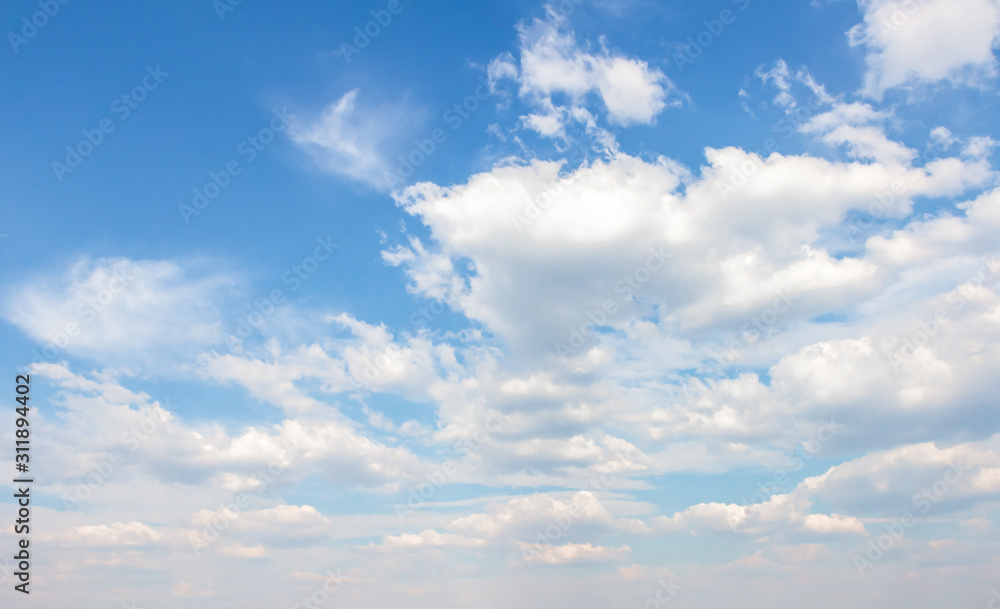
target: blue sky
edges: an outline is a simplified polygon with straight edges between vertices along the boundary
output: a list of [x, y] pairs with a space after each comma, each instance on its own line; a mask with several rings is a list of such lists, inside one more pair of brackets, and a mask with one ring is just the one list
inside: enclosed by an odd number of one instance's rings
[[2, 77], [4, 219], [0, 223], [0, 363], [32, 375], [36, 531], [33, 594], [82, 607], [292, 607], [400, 602], [422, 607], [677, 606], [823, 607], [986, 606], [1000, 601], [996, 519], [1000, 484], [1000, 419], [994, 402], [1000, 337], [997, 48], [1000, 8], [995, 0], [664, 3], [641, 0], [540, 2], [178, 2], [160, 6], [17, 1], [5, 8]]

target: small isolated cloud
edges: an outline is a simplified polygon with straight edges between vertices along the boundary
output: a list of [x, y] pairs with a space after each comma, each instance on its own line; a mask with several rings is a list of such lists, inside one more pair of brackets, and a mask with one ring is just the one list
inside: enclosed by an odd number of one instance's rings
[[[591, 112], [583, 112], [588, 96], [597, 96], [610, 122], [617, 125], [650, 124], [665, 108], [682, 106], [686, 98], [677, 92], [674, 83], [658, 69], [641, 60], [624, 56], [601, 45], [600, 51], [592, 52], [589, 44], [579, 42], [566, 20], [549, 7], [549, 18], [519, 25], [519, 62], [510, 52], [497, 56], [489, 65], [487, 72], [494, 90], [502, 80], [514, 80], [518, 86], [518, 94], [533, 110], [521, 118], [524, 126], [548, 137], [564, 137], [564, 127], [572, 120], [594, 130], [587, 122], [593, 118]], [[554, 103], [556, 96], [569, 97], [568, 106]]]
[[858, 0], [859, 7], [864, 11], [864, 21], [851, 29], [848, 34], [851, 45], [865, 48], [868, 70], [864, 80], [863, 92], [870, 97], [879, 98], [888, 89], [899, 86], [908, 86], [946, 81], [956, 84], [978, 85], [983, 78], [995, 75], [996, 61], [994, 49], [1000, 34], [1000, 3], [994, 0]]
[[[762, 65], [757, 68], [755, 75], [761, 82], [774, 88], [777, 92], [772, 101], [789, 113], [799, 108], [799, 101], [793, 91], [798, 86], [804, 86], [811, 94], [815, 102], [824, 105], [832, 104], [837, 100], [827, 92], [826, 88], [815, 79], [807, 69], [801, 68], [793, 71], [784, 59], [777, 59], [769, 69]], [[749, 97], [745, 90], [740, 89], [740, 97]]]
[[292, 139], [312, 152], [318, 163], [326, 170], [367, 184], [379, 190], [387, 190], [389, 185], [384, 177], [390, 166], [386, 149], [399, 139], [401, 126], [413, 123], [413, 113], [401, 105], [370, 106], [359, 103], [360, 89], [352, 89], [325, 109], [319, 117], [310, 122], [293, 122], [289, 132]]

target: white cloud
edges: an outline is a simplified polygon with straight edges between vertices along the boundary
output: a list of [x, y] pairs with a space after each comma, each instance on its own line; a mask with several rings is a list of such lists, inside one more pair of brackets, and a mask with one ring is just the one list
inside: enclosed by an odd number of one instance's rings
[[164, 536], [145, 524], [133, 521], [128, 523], [118, 522], [108, 525], [89, 525], [75, 527], [61, 536], [61, 542], [92, 547], [118, 547], [141, 546], [159, 543], [163, 540]]
[[[566, 139], [565, 127], [570, 120], [587, 125], [588, 120], [577, 112], [588, 104], [587, 96], [593, 95], [599, 99], [610, 122], [617, 125], [650, 124], [666, 107], [679, 107], [685, 103], [685, 97], [677, 92], [674, 83], [660, 70], [639, 59], [630, 58], [607, 49], [602, 40], [600, 52], [590, 52], [588, 43], [580, 43], [564, 17], [559, 16], [550, 6], [548, 18], [519, 26], [518, 60], [510, 52], [494, 57], [487, 70], [493, 90], [502, 90], [499, 85], [505, 80], [516, 80], [519, 97], [536, 110], [522, 117], [523, 125], [547, 137]], [[561, 94], [569, 98], [568, 106], [553, 102]], [[587, 131], [601, 132], [592, 124]]]
[[370, 485], [385, 484], [418, 473], [420, 460], [406, 448], [389, 446], [364, 436], [355, 424], [328, 407], [300, 418], [289, 418], [272, 425], [248, 426], [231, 435], [218, 425], [189, 425], [145, 394], [134, 393], [111, 381], [97, 382], [73, 373], [62, 365], [35, 365], [31, 371], [39, 378], [49, 378], [63, 390], [55, 403], [63, 408], [58, 422], [43, 421], [48, 439], [43, 448], [62, 463], [80, 465], [53, 470], [48, 476], [59, 480], [88, 475], [95, 464], [106, 460], [110, 452], [128, 455], [128, 462], [112, 468], [112, 480], [122, 480], [141, 472], [174, 482], [201, 483], [211, 480], [221, 489], [243, 492], [262, 491], [262, 471], [277, 470], [279, 483], [285, 486], [315, 472], [339, 483]]
[[200, 274], [168, 261], [136, 261], [123, 258], [84, 259], [76, 260], [62, 276], [39, 274], [29, 283], [13, 287], [3, 301], [3, 316], [43, 346], [37, 350], [41, 360], [57, 361], [69, 354], [129, 368], [180, 356], [189, 356], [222, 340], [220, 316], [217, 306], [236, 281], [234, 277], [221, 274]]
[[1000, 496], [1000, 454], [997, 449], [1000, 437], [996, 436], [987, 441], [961, 444], [944, 449], [931, 443], [914, 444], [884, 451], [877, 451], [836, 466], [820, 476], [806, 479], [801, 485], [833, 506], [860, 514], [881, 514], [888, 510], [901, 514], [906, 510], [917, 516], [936, 515], [986, 502], [995, 502]]
[[[836, 100], [827, 92], [825, 87], [816, 81], [814, 77], [804, 68], [793, 71], [784, 59], [779, 59], [767, 70], [763, 65], [758, 67], [754, 74], [765, 84], [769, 84], [778, 91], [773, 99], [773, 103], [782, 107], [787, 113], [791, 113], [799, 109], [799, 101], [793, 93], [793, 89], [796, 84], [803, 85], [812, 93], [812, 103], [826, 105], [833, 104]], [[740, 89], [740, 97], [749, 97], [745, 90]]]
[[278, 505], [272, 508], [239, 512], [226, 508], [215, 510], [201, 510], [192, 515], [190, 535], [209, 529], [217, 522], [225, 523], [220, 529], [226, 538], [246, 542], [241, 546], [224, 546], [219, 549], [222, 553], [246, 558], [260, 555], [254, 548], [264, 544], [268, 547], [275, 548], [317, 544], [329, 539], [332, 529], [332, 523], [312, 506]]
[[[620, 548], [593, 547], [587, 542], [576, 543], [572, 540], [602, 532], [622, 531], [632, 533], [645, 533], [649, 529], [641, 520], [624, 515], [614, 516], [605, 503], [625, 511], [636, 508], [633, 501], [600, 500], [592, 491], [581, 491], [576, 493], [536, 494], [510, 498], [506, 501], [492, 503], [486, 512], [474, 513], [454, 519], [443, 527], [449, 532], [426, 529], [420, 532], [385, 536], [381, 547], [400, 548], [455, 546], [472, 547], [483, 546], [520, 548], [522, 556], [528, 562], [561, 563], [582, 560], [618, 560], [629, 550], [627, 546]], [[543, 533], [548, 536], [543, 543], [538, 542]]]
[[666, 532], [690, 531], [694, 532], [729, 531], [746, 535], [791, 538], [813, 535], [833, 536], [866, 534], [863, 518], [836, 513], [826, 514], [808, 512], [817, 497], [833, 507], [861, 516], [873, 513], [899, 516], [906, 512], [918, 518], [932, 512], [938, 514], [978, 502], [995, 501], [1000, 491], [1000, 458], [994, 449], [998, 436], [985, 443], [968, 443], [944, 450], [928, 443], [872, 453], [833, 467], [823, 474], [806, 479], [789, 493], [772, 495], [766, 501], [745, 505], [714, 503], [697, 504], [670, 516], [657, 516], [649, 521], [654, 530]]
[[889, 88], [947, 81], [956, 84], [979, 85], [983, 78], [995, 75], [996, 61], [994, 49], [1000, 33], [1000, 4], [993, 0], [858, 0], [859, 7], [864, 11], [864, 21], [851, 29], [848, 35], [852, 45], [865, 47], [868, 68], [862, 92], [877, 99]]
[[[334, 580], [343, 606], [399, 601], [413, 607], [642, 605], [675, 577], [648, 548], [667, 542], [685, 561], [683, 589], [708, 606], [732, 604], [732, 589], [751, 607], [780, 606], [777, 583], [829, 582], [807, 588], [802, 604], [827, 609], [892, 583], [900, 606], [936, 602], [941, 580], [960, 576], [963, 590], [985, 589], [982, 565], [992, 558], [992, 516], [1000, 495], [1000, 417], [992, 401], [1000, 386], [1000, 269], [993, 254], [1000, 223], [1000, 192], [990, 160], [996, 141], [935, 125], [930, 143], [954, 157], [917, 159], [922, 144], [893, 136], [900, 119], [880, 104], [835, 98], [807, 72], [779, 61], [759, 73], [790, 121], [803, 106], [794, 93], [806, 87], [823, 108], [797, 127], [810, 154], [755, 153], [733, 146], [707, 148], [697, 168], [663, 157], [624, 154], [602, 123], [649, 124], [683, 98], [655, 65], [579, 39], [559, 17], [522, 26], [518, 51], [497, 56], [486, 71], [500, 104], [523, 102], [518, 124], [571, 149], [576, 127], [595, 139], [603, 160], [581, 163], [511, 158], [453, 185], [420, 183], [397, 195], [397, 204], [425, 226], [385, 246], [381, 260], [407, 274], [409, 293], [449, 312], [444, 323], [387, 325], [358, 313], [282, 308], [290, 320], [311, 319], [306, 339], [273, 327], [235, 354], [218, 352], [220, 305], [234, 279], [171, 262], [83, 261], [62, 278], [46, 278], [6, 301], [9, 318], [35, 340], [46, 340], [44, 321], [73, 319], [76, 301], [99, 292], [119, 267], [135, 272], [141, 296], [110, 301], [94, 336], [66, 344], [65, 353], [115, 366], [80, 375], [81, 363], [31, 366], [38, 395], [55, 394], [32, 419], [40, 540], [60, 547], [48, 586], [75, 586], [127, 566], [132, 583], [164, 598], [223, 596], [212, 581], [244, 581], [245, 606], [286, 606]], [[355, 89], [292, 135], [337, 173], [376, 185], [405, 113], [397, 107], [369, 112]], [[941, 80], [970, 83], [992, 71], [992, 57], [961, 63], [962, 51], [910, 69], [893, 60], [911, 40], [865, 40], [876, 90]], [[879, 534], [885, 521], [926, 505], [935, 524], [908, 533], [874, 585], [857, 578], [845, 553]], [[744, 506], [707, 483], [683, 504], [693, 473], [725, 473], [743, 488], [785, 477], [781, 487]], [[180, 391], [128, 369], [128, 360], [152, 354], [185, 359]], [[190, 538], [221, 522], [228, 522], [205, 562], [192, 562]], [[76, 511], [45, 506], [82, 488], [96, 470], [102, 481]], [[221, 396], [235, 414], [251, 399], [256, 413], [213, 423], [206, 405]], [[878, 216], [848, 246], [842, 235], [866, 214]], [[316, 506], [302, 504], [315, 491], [332, 500]], [[319, 571], [354, 564], [342, 579]], [[549, 565], [543, 579], [522, 564]], [[252, 499], [249, 508], [234, 511], [235, 497]], [[935, 15], [942, 5], [930, 0], [919, 9]], [[941, 211], [914, 216], [928, 201]]]
[[448, 528], [468, 535], [487, 538], [502, 536], [517, 536], [531, 540], [536, 530], [542, 530], [549, 524], [555, 522], [579, 524], [586, 523], [610, 526], [613, 519], [611, 514], [594, 493], [587, 491], [582, 491], [574, 494], [565, 501], [543, 494], [536, 494], [512, 499], [506, 503], [492, 505], [488, 513], [473, 514], [454, 520]]
[[649, 521], [654, 531], [671, 532], [729, 532], [758, 537], [770, 535], [785, 539], [799, 539], [820, 536], [862, 535], [865, 531], [862, 521], [854, 517], [834, 513], [830, 514], [807, 513], [812, 503], [806, 490], [797, 490], [791, 493], [773, 495], [761, 503], [743, 505], [715, 503], [702, 503], [690, 507], [669, 517], [658, 516]]
[[365, 107], [357, 105], [360, 89], [352, 89], [326, 108], [318, 118], [310, 123], [298, 122], [292, 124], [289, 133], [293, 140], [313, 152], [317, 160], [326, 170], [366, 183], [379, 190], [388, 190], [392, 184], [385, 178], [390, 166], [386, 149], [399, 140], [400, 130], [413, 123], [414, 113], [400, 105], [369, 106]]
[[[956, 195], [987, 180], [991, 174], [981, 162], [945, 159], [922, 168], [910, 166], [900, 148], [880, 138], [864, 145], [876, 145], [888, 162], [840, 163], [810, 157], [773, 154], [765, 159], [736, 148], [706, 149], [707, 164], [697, 178], [668, 159], [645, 161], [622, 154], [560, 175], [560, 164], [536, 161], [520, 166], [501, 166], [449, 188], [423, 183], [408, 188], [396, 201], [429, 228], [435, 246], [397, 246], [392, 261], [407, 268], [413, 291], [442, 301], [493, 331], [520, 357], [554, 353], [557, 343], [567, 344], [574, 330], [588, 321], [588, 311], [619, 332], [658, 305], [661, 324], [676, 327], [686, 339], [686, 331], [750, 320], [782, 293], [800, 294], [791, 314], [798, 319], [854, 303], [876, 287], [880, 269], [865, 258], [832, 258], [819, 239], [822, 231], [836, 228], [850, 210], [868, 208], [874, 194], [897, 182], [903, 186], [885, 213], [898, 217], [908, 212], [916, 196]], [[461, 259], [472, 260], [472, 275], [458, 270]], [[611, 314], [599, 313], [602, 303], [610, 301]]]
[[390, 535], [385, 536], [382, 546], [388, 548], [444, 547], [446, 546], [473, 547], [485, 545], [487, 540], [467, 537], [459, 535], [445, 533], [443, 534], [433, 530], [425, 530], [418, 534], [404, 534], [396, 536]]
[[832, 145], [846, 145], [851, 158], [877, 161], [881, 163], [907, 165], [917, 156], [917, 152], [897, 142], [889, 140], [879, 124], [890, 117], [889, 113], [874, 110], [870, 105], [861, 103], [840, 104], [836, 102], [830, 111], [816, 115], [800, 128], [801, 132], [819, 135], [821, 140]]
[[562, 564], [574, 562], [590, 562], [619, 561], [624, 560], [631, 551], [630, 547], [626, 545], [619, 548], [600, 546], [593, 546], [589, 543], [560, 545], [538, 544], [520, 542], [519, 547], [525, 556], [525, 562], [529, 564]]

